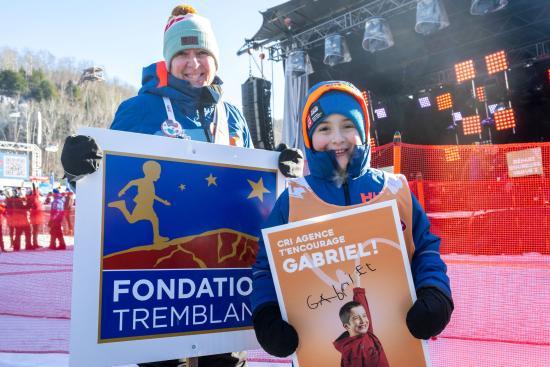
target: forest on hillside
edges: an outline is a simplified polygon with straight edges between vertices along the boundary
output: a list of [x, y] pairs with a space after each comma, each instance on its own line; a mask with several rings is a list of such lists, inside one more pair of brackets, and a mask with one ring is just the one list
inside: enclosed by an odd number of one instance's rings
[[66, 136], [75, 133], [78, 128], [86, 126], [95, 127], [108, 127], [120, 102], [136, 94], [136, 90], [129, 85], [113, 80], [103, 80], [91, 61], [79, 61], [69, 58], [57, 58], [47, 51], [32, 51], [26, 50], [22, 52], [8, 48], [0, 48], [0, 141], [35, 144], [42, 150], [42, 174], [48, 176], [52, 171], [58, 178], [63, 174], [59, 159], [62, 145]]

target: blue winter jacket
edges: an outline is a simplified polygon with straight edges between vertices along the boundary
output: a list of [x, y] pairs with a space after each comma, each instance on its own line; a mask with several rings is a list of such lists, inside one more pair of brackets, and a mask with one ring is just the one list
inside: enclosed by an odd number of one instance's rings
[[[358, 204], [362, 203], [361, 193], [379, 193], [384, 185], [384, 175], [382, 171], [370, 167], [370, 146], [356, 146], [348, 168], [346, 180], [342, 185], [336, 184], [333, 179], [337, 165], [334, 152], [315, 152], [306, 148], [306, 156], [311, 175], [305, 177], [308, 183], [317, 196], [327, 203], [343, 206]], [[433, 286], [438, 288], [450, 297], [451, 293], [449, 279], [446, 274], [447, 267], [440, 257], [440, 238], [430, 232], [430, 224], [424, 211], [415, 197], [411, 192], [413, 206], [412, 227], [413, 240], [415, 245], [415, 251], [412, 258], [411, 267], [414, 284], [416, 289]], [[261, 309], [262, 305], [277, 302], [277, 298], [270, 269], [265, 246], [261, 238], [259, 251], [253, 269], [253, 291], [250, 296], [253, 312]], [[288, 223], [289, 207], [288, 189], [278, 199], [264, 227], [267, 228]]]
[[[192, 140], [205, 141], [213, 141], [209, 127], [214, 115], [214, 105], [220, 97], [216, 89], [208, 87], [198, 88], [192, 87], [189, 82], [174, 77], [167, 72], [163, 61], [144, 68], [142, 78], [142, 86], [137, 95], [121, 103], [116, 113], [110, 129], [163, 136], [161, 125], [168, 117], [162, 96], [169, 97], [173, 107], [175, 118], [182, 126], [186, 133]], [[239, 110], [231, 104], [224, 102], [228, 122], [229, 134], [232, 140], [241, 142], [239, 146], [252, 147], [250, 135], [245, 119]], [[222, 82], [217, 76], [212, 85], [219, 86]]]

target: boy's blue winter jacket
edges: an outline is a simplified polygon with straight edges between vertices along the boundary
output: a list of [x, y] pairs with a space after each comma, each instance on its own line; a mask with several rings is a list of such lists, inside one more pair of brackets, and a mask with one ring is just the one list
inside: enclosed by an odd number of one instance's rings
[[[311, 174], [305, 178], [317, 196], [327, 203], [344, 206], [363, 203], [361, 193], [368, 195], [370, 193], [378, 194], [384, 186], [384, 173], [380, 170], [369, 168], [370, 162], [370, 151], [369, 146], [357, 146], [349, 165], [347, 181], [340, 187], [333, 181], [335, 161], [334, 152], [316, 152], [306, 149], [306, 155]], [[411, 192], [412, 199], [413, 223], [412, 230], [415, 249], [412, 259], [411, 267], [414, 284], [416, 289], [432, 286], [436, 287], [449, 296], [451, 295], [449, 280], [446, 274], [447, 267], [440, 257], [440, 238], [430, 232], [430, 224], [424, 211], [415, 197]], [[277, 302], [276, 293], [263, 240], [260, 240], [260, 246], [256, 262], [253, 268], [253, 291], [251, 295], [251, 300], [253, 311], [258, 309], [266, 303]], [[264, 227], [267, 228], [288, 223], [289, 207], [288, 189], [278, 199]]]

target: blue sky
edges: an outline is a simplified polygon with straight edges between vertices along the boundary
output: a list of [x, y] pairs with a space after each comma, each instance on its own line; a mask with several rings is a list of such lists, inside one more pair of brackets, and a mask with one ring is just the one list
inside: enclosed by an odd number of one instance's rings
[[[28, 0], [19, 2], [11, 1], [3, 5], [0, 15], [0, 47], [9, 47], [22, 51], [27, 48], [34, 51], [47, 50], [57, 58], [70, 57], [80, 61], [89, 60], [105, 68], [109, 78], [117, 78], [137, 88], [140, 84], [142, 67], [162, 59], [162, 43], [164, 26], [173, 7], [184, 2], [195, 7], [198, 13], [209, 18], [216, 34], [220, 49], [220, 64], [219, 75], [224, 81], [226, 100], [241, 107], [241, 85], [249, 76], [249, 61], [246, 55], [237, 57], [236, 52], [244, 42], [244, 38], [251, 38], [263, 23], [259, 11], [281, 4], [285, 0], [192, 0], [186, 1], [114, 0], [80, 1], [59, 0], [51, 1]], [[283, 83], [281, 62], [273, 65], [275, 77], [274, 89], [276, 102], [273, 109], [275, 117], [282, 117]], [[271, 81], [271, 62], [264, 62], [264, 75]], [[252, 63], [253, 76], [259, 76], [258, 68]]]

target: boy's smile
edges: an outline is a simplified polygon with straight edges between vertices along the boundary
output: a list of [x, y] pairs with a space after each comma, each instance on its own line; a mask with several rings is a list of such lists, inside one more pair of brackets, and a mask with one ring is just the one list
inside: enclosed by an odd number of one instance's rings
[[347, 330], [351, 336], [362, 335], [367, 333], [370, 323], [369, 319], [363, 306], [355, 306], [350, 311], [350, 316], [349, 323], [344, 325]]
[[331, 114], [315, 128], [312, 137], [312, 143], [314, 151], [321, 151], [334, 150], [338, 164], [341, 169], [346, 169], [351, 158], [355, 146], [362, 144], [359, 133], [353, 122], [345, 116], [340, 114]]

